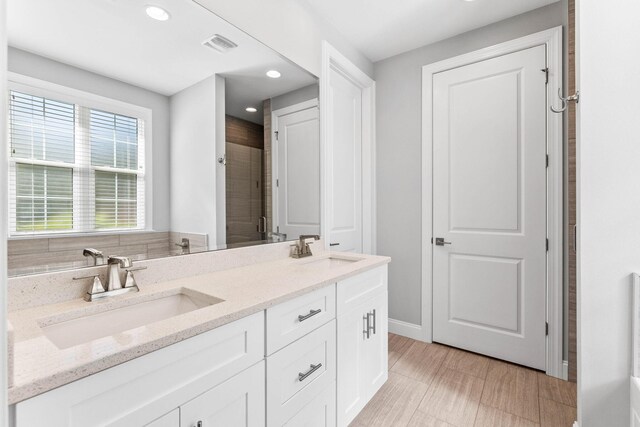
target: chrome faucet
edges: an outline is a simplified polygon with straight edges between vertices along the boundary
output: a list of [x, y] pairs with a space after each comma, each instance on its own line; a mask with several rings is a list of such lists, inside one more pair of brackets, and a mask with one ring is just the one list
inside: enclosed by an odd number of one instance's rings
[[[86, 301], [93, 301], [107, 297], [118, 295], [130, 292], [135, 292], [139, 291], [133, 272], [146, 269], [148, 267], [142, 267], [132, 268], [133, 264], [132, 260], [128, 257], [110, 256], [107, 260], [107, 276], [106, 287], [102, 282], [98, 273], [86, 276], [74, 277], [73, 280], [92, 279], [92, 283], [84, 297]], [[120, 277], [120, 268], [126, 269], [126, 277], [124, 287]]]
[[108, 267], [107, 274], [107, 291], [111, 291], [119, 289], [123, 287], [122, 283], [120, 279], [120, 275], [119, 268], [131, 268], [133, 264], [131, 259], [127, 257], [109, 256], [107, 262]]
[[83, 256], [86, 257], [91, 257], [93, 260], [93, 264], [94, 266], [103, 265], [104, 263], [104, 256], [102, 252], [101, 251], [94, 248], [87, 248], [83, 249]]
[[294, 249], [291, 255], [294, 258], [302, 258], [307, 257], [312, 255], [312, 253], [309, 245], [306, 241], [306, 239], [312, 238], [316, 241], [320, 239], [320, 235], [300, 235], [297, 243], [293, 245]]
[[187, 238], [182, 238], [180, 243], [175, 243], [175, 245], [181, 248], [181, 255], [190, 254], [190, 240]]

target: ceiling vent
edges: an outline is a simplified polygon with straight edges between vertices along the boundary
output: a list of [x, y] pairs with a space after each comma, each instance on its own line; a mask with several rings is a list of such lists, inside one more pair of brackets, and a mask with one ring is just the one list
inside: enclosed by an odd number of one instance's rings
[[225, 53], [230, 50], [236, 48], [238, 45], [232, 41], [216, 33], [214, 36], [202, 42], [202, 44], [215, 50], [221, 53]]

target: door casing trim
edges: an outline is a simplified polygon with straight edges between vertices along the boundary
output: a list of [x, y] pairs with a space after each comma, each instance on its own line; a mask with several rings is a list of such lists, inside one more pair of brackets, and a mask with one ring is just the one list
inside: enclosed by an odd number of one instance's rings
[[[562, 88], [563, 76], [562, 41], [562, 26], [553, 28], [428, 65], [422, 67], [422, 268], [422, 308], [421, 337], [425, 342], [431, 342], [433, 329], [432, 309], [433, 271], [432, 265], [433, 247], [431, 243], [433, 220], [432, 162], [433, 136], [432, 80], [434, 74], [540, 45], [546, 45], [547, 63], [549, 70], [549, 79], [547, 87], [547, 106], [556, 105], [558, 89]], [[546, 319], [549, 327], [546, 343], [546, 373], [551, 376], [566, 379], [563, 366], [564, 323], [563, 318], [564, 304], [564, 259], [563, 233], [564, 227], [564, 174], [563, 114], [556, 114], [547, 109], [547, 152], [549, 156], [549, 165], [547, 169], [547, 236], [549, 240], [549, 249], [547, 253]]]

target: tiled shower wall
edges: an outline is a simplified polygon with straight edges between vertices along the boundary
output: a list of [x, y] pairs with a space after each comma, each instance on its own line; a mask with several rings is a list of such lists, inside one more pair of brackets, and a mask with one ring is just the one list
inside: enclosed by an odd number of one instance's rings
[[94, 248], [103, 252], [105, 256], [114, 255], [131, 257], [135, 260], [160, 257], [181, 253], [182, 249], [174, 244], [180, 242], [183, 237], [189, 238], [191, 246], [191, 252], [200, 252], [207, 249], [207, 242], [206, 235], [190, 233], [166, 232], [134, 232], [106, 234], [87, 236], [61, 236], [8, 239], [8, 267], [10, 276], [29, 274], [61, 269], [85, 267], [93, 264], [93, 259], [82, 256], [83, 248]]

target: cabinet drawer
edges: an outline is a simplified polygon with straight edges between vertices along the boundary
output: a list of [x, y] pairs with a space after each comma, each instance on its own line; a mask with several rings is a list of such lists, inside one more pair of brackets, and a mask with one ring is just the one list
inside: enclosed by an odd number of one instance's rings
[[336, 425], [336, 385], [334, 381], [326, 389], [311, 402], [309, 403], [284, 424], [285, 427], [332, 427]]
[[329, 321], [335, 318], [336, 311], [335, 296], [335, 284], [326, 287], [270, 308], [266, 312], [266, 354], [270, 355]]
[[336, 291], [337, 295], [337, 316], [340, 316], [353, 310], [362, 303], [380, 293], [387, 291], [387, 284], [388, 280], [387, 273], [387, 265], [384, 265], [339, 282], [338, 282]]
[[336, 375], [336, 321], [332, 321], [267, 358], [267, 426], [280, 426], [301, 410], [323, 391], [327, 386], [335, 381]]

